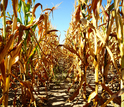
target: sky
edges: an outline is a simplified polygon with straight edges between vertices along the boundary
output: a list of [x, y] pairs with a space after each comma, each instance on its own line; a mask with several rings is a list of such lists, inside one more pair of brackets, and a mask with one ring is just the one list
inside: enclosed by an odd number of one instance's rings
[[[64, 43], [63, 40], [65, 39], [65, 35], [68, 28], [69, 28], [69, 24], [71, 20], [71, 16], [74, 10], [74, 4], [75, 0], [37, 0], [34, 2], [38, 3], [38, 2], [42, 4], [44, 10], [46, 8], [51, 8], [56, 5], [60, 4], [58, 8], [57, 9], [53, 11], [53, 18], [51, 13], [50, 19], [53, 27], [54, 27], [58, 30], [61, 31], [57, 33], [59, 37], [60, 33], [61, 34], [60, 39], [60, 43]], [[36, 13], [36, 15], [40, 14], [41, 11], [39, 10], [40, 8], [37, 10], [36, 11], [35, 15]]]
[[[41, 3], [43, 7], [43, 9], [48, 8], [52, 8], [52, 7], [57, 5], [60, 4], [57, 8], [57, 9], [53, 11], [53, 18], [51, 13], [51, 16], [50, 14], [49, 21], [50, 19], [52, 26], [56, 29], [60, 31], [56, 34], [59, 36], [60, 36], [60, 42], [61, 44], [64, 43], [65, 36], [66, 32], [69, 27], [69, 24], [71, 20], [71, 16], [74, 10], [74, 4], [75, 0], [35, 0], [35, 4], [37, 3]], [[11, 0], [8, 0], [8, 4], [6, 12], [9, 12], [11, 15], [13, 12], [12, 4]], [[39, 16], [41, 13], [40, 5], [36, 10], [35, 14], [38, 18]], [[0, 18], [0, 26], [2, 25], [2, 21]]]
[[[58, 8], [57, 9], [53, 11], [53, 16], [52, 18], [52, 14], [49, 16], [51, 17], [49, 17], [53, 27], [54, 27], [58, 30], [61, 31], [57, 33], [59, 37], [59, 35], [61, 35], [60, 38], [60, 43], [64, 43], [65, 36], [66, 32], [69, 27], [69, 23], [71, 22], [71, 18], [72, 14], [74, 11], [74, 4], [75, 0], [35, 0], [35, 4], [37, 3], [41, 3], [43, 7], [43, 9], [48, 8], [52, 8], [52, 7], [57, 5], [60, 4]], [[7, 10], [9, 13], [13, 13], [12, 4], [11, 0], [8, 0], [8, 3]], [[41, 13], [40, 5], [36, 10], [35, 15], [39, 17], [39, 16]], [[106, 4], [104, 0], [103, 5]], [[2, 23], [0, 20], [0, 25], [2, 25]]]

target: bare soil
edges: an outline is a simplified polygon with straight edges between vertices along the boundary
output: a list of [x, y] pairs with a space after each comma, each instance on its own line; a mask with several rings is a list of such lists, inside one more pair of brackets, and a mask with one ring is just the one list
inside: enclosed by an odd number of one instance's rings
[[[46, 91], [44, 86], [42, 85], [40, 86], [39, 91], [40, 92], [38, 96], [40, 96], [44, 98], [44, 100], [39, 99], [34, 93], [36, 100], [37, 107], [83, 107], [86, 103], [82, 97], [82, 95], [80, 94], [76, 97], [75, 97], [74, 101], [70, 102], [67, 101], [69, 97], [73, 95], [78, 86], [78, 84], [74, 84], [74, 85], [70, 90], [68, 93], [68, 89], [72, 83], [71, 78], [64, 79], [67, 75], [67, 73], [65, 72], [57, 72], [55, 75], [55, 76], [49, 84], [47, 84], [47, 91]], [[94, 79], [94, 73], [89, 71], [89, 73], [87, 73], [87, 83], [91, 83], [89, 84], [94, 88], [95, 88]], [[9, 106], [7, 107], [13, 107], [13, 101], [15, 96], [15, 92], [11, 90], [9, 92], [9, 100], [8, 102]], [[17, 99], [16, 103], [17, 107], [22, 107], [21, 102], [20, 103], [19, 98], [21, 93], [18, 89], [18, 92], [16, 93], [18, 101]], [[88, 99], [88, 97], [91, 93], [92, 91], [89, 87], [85, 87], [87, 88], [87, 94], [86, 99]], [[100, 85], [99, 88], [98, 93], [99, 93], [98, 97], [102, 97], [101, 96], [102, 87]], [[117, 92], [119, 90], [116, 88], [111, 87], [111, 89], [113, 92]], [[114, 85], [114, 87], [119, 87], [119, 83], [117, 81]], [[111, 103], [106, 106], [108, 107], [114, 107]], [[108, 83], [112, 78], [112, 74], [109, 78], [108, 76]], [[105, 98], [106, 100], [109, 96], [108, 93], [106, 93]], [[92, 107], [93, 102], [92, 101], [88, 107]], [[2, 96], [2, 92], [0, 89], [0, 97]], [[116, 105], [115, 103], [116, 107], [120, 107], [117, 103]], [[120, 99], [119, 97], [118, 99]], [[101, 105], [100, 103], [99, 105]]]
[[62, 79], [66, 77], [66, 76], [65, 72], [64, 74], [57, 74], [58, 78], [57, 76], [56, 80], [52, 80], [54, 81], [50, 83], [48, 89], [47, 94], [49, 95], [47, 96], [46, 96], [45, 92], [46, 93], [44, 89], [44, 93], [42, 89], [42, 94], [45, 98], [45, 95], [47, 98], [48, 99], [44, 102], [40, 102], [40, 99], [38, 102], [39, 106], [38, 104], [38, 107], [42, 107], [40, 106], [45, 107], [72, 107], [70, 106], [77, 107], [81, 107], [85, 104], [83, 104], [83, 100], [81, 97], [77, 103], [77, 99], [76, 98], [73, 102], [69, 102], [67, 101], [70, 96], [72, 95], [75, 90], [76, 89], [71, 89], [69, 94], [68, 89], [71, 84], [68, 82], [69, 81]]

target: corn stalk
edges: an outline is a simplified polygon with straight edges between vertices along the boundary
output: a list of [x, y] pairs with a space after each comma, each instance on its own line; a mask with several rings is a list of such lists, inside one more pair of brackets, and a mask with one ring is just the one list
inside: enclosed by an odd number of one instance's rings
[[3, 91], [3, 97], [4, 95], [3, 100], [3, 106], [6, 107], [8, 106], [8, 96], [9, 92], [10, 78], [11, 67], [10, 62], [10, 54], [7, 58], [6, 56], [5, 64], [6, 62], [5, 66], [5, 70], [6, 76], [5, 84], [3, 85], [5, 85]]
[[[121, 70], [122, 76], [121, 85], [121, 89], [124, 88], [124, 23], [123, 21], [122, 24], [122, 32], [123, 30], [122, 34], [122, 38], [121, 47], [120, 46], [121, 50], [120, 48], [121, 52], [121, 68], [122, 72]], [[122, 1], [122, 14], [123, 12], [122, 20], [124, 21], [124, 1]], [[123, 107], [124, 105], [124, 94], [122, 94], [121, 99], [121, 107]]]
[[[8, 83], [10, 78], [9, 76], [9, 74], [7, 78], [5, 77], [5, 79], [4, 79], [4, 87], [2, 91], [3, 92], [3, 101], [2, 101], [2, 104], [4, 107], [7, 107], [8, 106], [8, 89], [9, 89], [9, 85]], [[5, 40], [6, 37], [6, 14], [5, 14], [5, 0], [2, 0], [2, 6], [3, 6], [2, 15], [3, 15], [2, 21], [3, 20], [3, 38]], [[8, 72], [9, 72], [9, 67], [8, 67]], [[3, 70], [2, 72], [4, 72]], [[6, 74], [6, 71], [5, 71]], [[4, 42], [6, 42], [4, 41]]]
[[[122, 22], [124, 17], [124, 6], [123, 8], [124, 4], [123, 0], [122, 2], [122, 9], [123, 15], [121, 20], [121, 17], [119, 13], [119, 6], [120, 0], [114, 0], [115, 15], [115, 19], [117, 28], [117, 36], [119, 44], [121, 59], [121, 87], [120, 85], [121, 89], [124, 88], [124, 23]], [[124, 105], [124, 94], [122, 94], [121, 97], [121, 107], [123, 107]]]
[[[99, 69], [99, 57], [100, 59], [98, 52], [98, 46], [97, 41], [98, 43], [97, 36], [97, 35], [94, 31], [94, 41], [95, 53], [94, 51], [95, 55], [94, 63], [95, 71], [95, 85], [96, 83], [95, 88], [96, 95], [98, 95], [98, 83]], [[97, 2], [97, 6], [95, 9], [93, 6], [93, 27], [94, 25], [96, 29], [98, 25], [99, 13], [99, 8], [101, 4], [101, 0], [100, 0]], [[95, 107], [98, 105], [98, 101], [96, 97], [95, 101], [96, 99], [95, 103]], [[93, 2], [93, 1], [92, 0], [92, 2]]]
[[5, 0], [2, 0], [3, 10], [2, 15], [3, 13], [3, 19], [2, 17], [3, 23], [3, 37], [5, 40], [6, 34], [6, 20], [5, 7]]

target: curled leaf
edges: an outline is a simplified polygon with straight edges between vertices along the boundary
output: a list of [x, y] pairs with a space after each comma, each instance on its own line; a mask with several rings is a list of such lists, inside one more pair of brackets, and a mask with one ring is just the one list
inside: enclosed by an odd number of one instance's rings
[[33, 17], [35, 17], [35, 12], [38, 6], [41, 6], [41, 11], [42, 9], [42, 5], [39, 3], [37, 3], [34, 7], [32, 13]]
[[55, 32], [59, 30], [54, 29], [52, 30], [47, 31], [47, 34], [50, 34], [51, 32]]

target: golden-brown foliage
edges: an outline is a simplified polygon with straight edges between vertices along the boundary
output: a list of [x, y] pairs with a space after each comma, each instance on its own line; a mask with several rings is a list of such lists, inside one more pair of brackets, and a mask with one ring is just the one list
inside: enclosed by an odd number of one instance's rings
[[[36, 101], [34, 95], [37, 95], [38, 98], [40, 98], [38, 95], [39, 91], [35, 91], [39, 89], [40, 84], [43, 84], [46, 88], [46, 81], [47, 83], [50, 79], [49, 77], [54, 75], [53, 68], [57, 63], [57, 59], [56, 55], [58, 51], [57, 49], [57, 45], [59, 44], [56, 33], [57, 30], [52, 27], [50, 22], [49, 19], [49, 15], [47, 11], [45, 10], [48, 10], [53, 11], [55, 8], [43, 10], [42, 4], [39, 3], [35, 5], [32, 12], [30, 10], [32, 1], [28, 0], [27, 3], [23, 0], [17, 1], [19, 0], [12, 0], [13, 10], [14, 17], [8, 17], [11, 19], [7, 20], [5, 18], [5, 23], [3, 23], [3, 27], [4, 25], [6, 30], [5, 32], [2, 28], [1, 31], [2, 35], [4, 32], [5, 36], [5, 37], [1, 35], [0, 38], [0, 75], [0, 79], [2, 91], [2, 96], [0, 100], [0, 104], [2, 103], [3, 106], [7, 107], [8, 105], [8, 95], [9, 91], [14, 91], [15, 93], [15, 97], [13, 101], [13, 106], [16, 106], [16, 101], [19, 100], [23, 106], [29, 106], [33, 103], [34, 106], [36, 106]], [[41, 5], [41, 11], [43, 12], [37, 20], [34, 19], [36, 8]], [[20, 12], [21, 8], [22, 8], [24, 15], [25, 20], [24, 21], [24, 25], [21, 19], [21, 16], [19, 20], [18, 14], [18, 9], [20, 9], [19, 14], [21, 14]], [[1, 4], [1, 12], [3, 12], [2, 6], [5, 7], [4, 11], [6, 11], [8, 1], [9, 0], [5, 1], [4, 5]], [[17, 94], [16, 94], [19, 90], [21, 93], [19, 99], [17, 99]], [[4, 15], [3, 13], [2, 17], [6, 17], [5, 13]], [[30, 15], [26, 13], [28, 13], [33, 13]], [[38, 33], [36, 33], [37, 31], [38, 29]], [[41, 99], [43, 99], [42, 96]], [[47, 92], [47, 87], [46, 90]]]
[[[123, 25], [122, 20], [123, 22], [123, 14], [121, 14], [122, 9], [122, 5], [118, 3], [123, 4], [123, 1], [117, 1], [119, 0], [112, 2], [109, 2], [109, 0], [105, 6], [102, 5], [103, 0], [78, 0], [78, 4], [75, 8], [75, 12], [72, 15], [72, 19], [68, 30], [67, 31], [66, 37], [64, 45], [60, 45], [68, 51], [68, 57], [73, 56], [73, 62], [70, 66], [70, 68], [68, 72], [68, 77], [70, 74], [74, 74], [74, 79], [72, 85], [72, 86], [78, 82], [78, 86], [74, 93], [69, 99], [71, 101], [81, 92], [80, 96], [82, 96], [84, 100], [85, 102], [86, 100], [86, 106], [93, 101], [94, 106], [97, 106], [99, 101], [100, 102], [100, 106], [105, 106], [113, 100], [116, 103], [120, 105], [120, 100], [118, 94], [117, 94], [120, 89], [120, 83], [122, 75], [121, 73], [123, 68], [122, 65], [123, 65], [121, 56], [123, 56], [121, 53], [121, 49], [119, 45], [122, 43], [123, 46], [123, 36], [118, 37]], [[110, 97], [106, 98], [105, 95], [106, 91]], [[113, 92], [111, 87], [112, 87], [117, 90]], [[113, 86], [118, 82], [118, 86], [114, 87]], [[90, 78], [91, 73], [94, 77]], [[89, 89], [91, 89], [90, 94], [86, 94], [89, 93]], [[99, 92], [102, 96], [99, 97]], [[117, 20], [116, 17], [120, 17]], [[95, 84], [92, 87], [91, 84]], [[118, 5], [116, 6], [116, 1]], [[119, 10], [117, 11], [115, 13], [115, 10]], [[121, 91], [122, 89], [123, 91], [123, 85], [122, 87]], [[100, 88], [101, 86], [102, 90]], [[88, 100], [87, 98], [88, 95]], [[113, 104], [115, 103], [110, 103]]]

